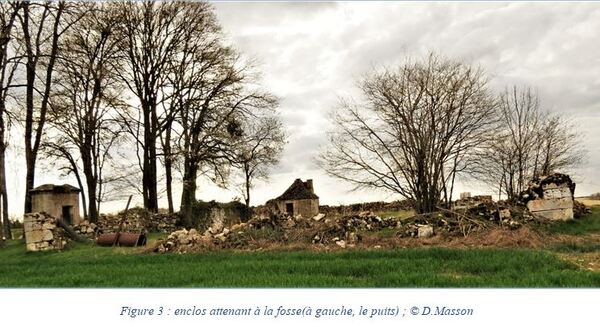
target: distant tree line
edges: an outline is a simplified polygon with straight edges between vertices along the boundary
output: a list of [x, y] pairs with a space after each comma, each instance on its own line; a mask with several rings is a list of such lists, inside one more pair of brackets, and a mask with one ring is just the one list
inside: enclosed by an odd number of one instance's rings
[[184, 223], [190, 223], [189, 208], [195, 199], [198, 177], [206, 177], [223, 185], [238, 182], [248, 205], [251, 189], [256, 178], [266, 178], [270, 167], [277, 163], [285, 142], [285, 135], [277, 113], [278, 99], [260, 87], [256, 67], [230, 44], [225, 39], [211, 5], [204, 2], [175, 1], [171, 2], [136, 1], [92, 3], [14, 1], [0, 3], [0, 164], [0, 192], [4, 237], [10, 237], [6, 183], [6, 152], [10, 126], [23, 133], [26, 174], [24, 208], [25, 213], [32, 211], [30, 191], [35, 185], [36, 170], [57, 170], [75, 177], [81, 190], [85, 215], [92, 223], [98, 220], [101, 202], [116, 199], [130, 188], [142, 194], [145, 209], [157, 212], [160, 195], [166, 193], [170, 213], [174, 211], [173, 184], [178, 171], [183, 187], [180, 209]]
[[437, 211], [439, 207], [450, 207], [457, 177], [474, 178], [485, 183], [510, 200], [516, 199], [531, 179], [554, 172], [567, 170], [581, 163], [585, 156], [577, 130], [569, 120], [561, 115], [549, 113], [541, 108], [538, 97], [530, 88], [511, 87], [499, 95], [492, 91], [482, 69], [435, 54], [431, 54], [421, 60], [409, 61], [397, 68], [386, 68], [374, 71], [358, 83], [363, 96], [358, 100], [342, 99], [332, 118], [333, 127], [329, 137], [329, 145], [319, 157], [319, 163], [330, 175], [354, 184], [356, 189], [374, 188], [387, 190], [412, 201], [418, 213]]

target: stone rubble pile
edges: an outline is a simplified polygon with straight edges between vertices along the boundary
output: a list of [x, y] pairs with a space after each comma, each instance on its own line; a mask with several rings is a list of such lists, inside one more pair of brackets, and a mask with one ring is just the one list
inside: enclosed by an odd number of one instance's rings
[[580, 218], [588, 214], [591, 214], [592, 212], [591, 208], [588, 207], [584, 204], [578, 201], [574, 201], [573, 206], [574, 218]]
[[66, 243], [66, 240], [61, 230], [57, 225], [56, 219], [42, 211], [41, 213], [29, 213], [24, 215], [24, 221], [23, 221], [26, 245], [27, 251], [37, 251], [58, 250], [63, 249]]
[[323, 205], [319, 207], [319, 212], [330, 215], [335, 214], [339, 214], [343, 215], [370, 211], [374, 212], [395, 211], [412, 210], [412, 203], [408, 200], [400, 200], [402, 201], [382, 202], [373, 202], [361, 203], [346, 205], [333, 206]]
[[373, 231], [385, 229], [395, 229], [402, 225], [397, 218], [382, 218], [378, 216], [371, 211], [363, 211], [361, 212], [347, 215], [337, 218], [330, 218], [322, 219], [323, 217], [316, 216], [312, 219], [322, 223], [315, 225], [317, 231], [310, 241], [314, 244], [335, 244], [342, 248], [354, 246], [362, 240], [361, 232], [368, 231]]
[[371, 211], [364, 211], [357, 214], [347, 215], [342, 217], [341, 219], [344, 225], [348, 228], [353, 228], [363, 230], [377, 230], [385, 228], [395, 228], [401, 226], [400, 221], [395, 218], [381, 218], [375, 214]]
[[417, 215], [403, 219], [393, 217], [383, 218], [370, 211], [365, 211], [342, 216], [321, 213], [311, 218], [290, 215], [283, 213], [274, 213], [254, 217], [246, 223], [240, 223], [228, 226], [218, 221], [202, 233], [194, 229], [174, 231], [164, 240], [158, 242], [153, 251], [161, 253], [170, 252], [182, 253], [205, 249], [251, 249], [253, 244], [261, 240], [267, 243], [288, 244], [302, 243], [328, 247], [347, 248], [354, 247], [362, 242], [365, 234], [387, 229], [392, 230], [398, 237], [425, 238], [441, 235], [452, 237], [463, 237], [475, 232], [497, 227], [512, 230], [518, 229], [527, 224], [540, 223], [524, 206], [511, 206], [502, 202], [494, 203], [484, 202], [470, 208], [459, 210], [441, 210], [437, 212]]
[[[355, 210], [364, 207], [383, 209], [393, 206], [403, 207], [406, 203], [400, 202], [391, 204], [379, 203], [364, 204], [363, 206], [348, 206], [330, 207], [313, 217], [292, 216], [282, 212], [268, 212], [257, 214], [247, 222], [228, 226], [222, 221], [213, 219], [213, 223], [203, 234], [194, 229], [174, 231], [154, 248], [154, 252], [185, 252], [203, 249], [222, 249], [227, 248], [242, 249], [261, 248], [270, 244], [289, 245], [297, 244], [338, 248], [351, 248], [363, 242], [367, 245], [373, 238], [373, 232], [390, 230], [399, 238], [427, 238], [439, 235], [443, 237], [464, 237], [470, 234], [496, 228], [508, 230], [517, 230], [524, 226], [547, 223], [547, 219], [540, 219], [540, 211], [531, 210], [532, 203], [541, 203], [550, 217], [562, 219], [572, 211], [576, 218], [589, 212], [585, 205], [571, 199], [575, 185], [567, 175], [555, 174], [531, 184], [530, 188], [521, 196], [521, 202], [511, 203], [503, 201], [493, 202], [489, 196], [467, 197], [450, 209], [438, 208], [437, 212], [418, 214], [408, 218], [391, 217], [383, 218], [374, 213], [375, 210]], [[572, 209], [560, 206], [568, 202], [572, 203]], [[559, 203], [559, 207], [552, 207], [552, 203]]]
[[400, 223], [395, 219], [383, 219], [368, 210], [355, 215], [345, 216], [338, 218], [328, 218], [323, 213], [311, 218], [305, 218], [299, 215], [293, 216], [282, 213], [276, 213], [266, 216], [254, 217], [246, 223], [239, 223], [228, 227], [213, 224], [203, 234], [194, 229], [189, 230], [184, 229], [173, 232], [164, 240], [158, 242], [153, 251], [161, 253], [168, 252], [183, 253], [197, 249], [220, 248], [246, 248], [250, 242], [262, 237], [274, 241], [283, 243], [297, 241], [305, 243], [328, 245], [334, 245], [341, 248], [353, 247], [362, 240], [361, 231], [378, 230], [385, 228], [396, 228]]
[[218, 248], [239, 248], [246, 244], [240, 244], [236, 246], [236, 236], [243, 235], [248, 225], [245, 223], [240, 223], [227, 228], [216, 229], [211, 226], [202, 234], [195, 229], [183, 229], [175, 231], [168, 235], [166, 239], [158, 242], [152, 251], [162, 253], [168, 252], [185, 253], [192, 250]]
[[79, 223], [80, 224], [73, 225], [73, 228], [76, 233], [84, 237], [92, 239], [94, 238], [99, 230], [98, 224], [92, 223], [91, 224], [88, 220], [84, 220]]

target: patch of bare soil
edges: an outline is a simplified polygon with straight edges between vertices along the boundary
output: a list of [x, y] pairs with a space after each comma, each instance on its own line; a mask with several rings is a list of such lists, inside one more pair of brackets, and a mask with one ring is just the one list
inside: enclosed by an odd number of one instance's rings
[[538, 232], [526, 226], [524, 226], [516, 230], [513, 230], [500, 228], [496, 228], [484, 231], [480, 233], [473, 234], [463, 238], [458, 238], [449, 242], [448, 246], [482, 247], [517, 248], [539, 248], [547, 245], [547, 237], [545, 237]]
[[486, 247], [505, 248], [540, 248], [548, 245], [544, 236], [526, 226], [519, 229], [513, 230], [499, 227], [472, 233], [466, 236], [455, 236], [437, 235], [427, 238], [399, 238], [395, 237], [382, 239], [375, 235], [363, 237], [360, 247], [370, 247], [379, 246], [385, 248], [405, 248], [426, 247], [431, 246], [438, 247], [461, 248], [482, 248]]
[[560, 254], [559, 257], [564, 260], [574, 263], [582, 269], [595, 272], [600, 272], [600, 252], [596, 251], [595, 252], [585, 253], [578, 253]]

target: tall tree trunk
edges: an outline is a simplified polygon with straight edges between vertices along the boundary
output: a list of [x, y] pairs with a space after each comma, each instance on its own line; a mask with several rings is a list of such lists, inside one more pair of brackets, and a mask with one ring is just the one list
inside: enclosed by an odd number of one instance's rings
[[[59, 29], [62, 14], [66, 4], [59, 1], [52, 25], [52, 35], [49, 54], [41, 54], [39, 49], [40, 35], [36, 35], [36, 52], [34, 55], [32, 40], [29, 31], [29, 2], [24, 3], [24, 12], [22, 24], [23, 30], [23, 37], [25, 42], [27, 62], [26, 63], [26, 114], [25, 129], [26, 178], [26, 191], [24, 212], [29, 214], [32, 210], [32, 204], [30, 192], [34, 185], [36, 160], [42, 137], [50, 96], [54, 67], [58, 53], [58, 43], [60, 34]], [[35, 83], [36, 75], [36, 69], [39, 58], [43, 56], [48, 60], [44, 70], [45, 76], [43, 87], [36, 87]], [[36, 120], [35, 133], [34, 135], [34, 89], [41, 94], [41, 98], [39, 110], [39, 116]], [[36, 27], [41, 30], [43, 26]], [[48, 6], [51, 4], [47, 3], [44, 5]]]
[[166, 184], [166, 188], [168, 204], [168, 209], [170, 214], [174, 213], [173, 199], [172, 192], [172, 162], [173, 164], [171, 149], [171, 132], [172, 122], [169, 121], [165, 127], [165, 135], [163, 144], [163, 148], [165, 164]]
[[246, 180], [245, 184], [246, 192], [245, 203], [247, 208], [251, 207], [250, 206], [250, 176], [246, 175]]
[[11, 228], [8, 213], [8, 202], [6, 182], [6, 163], [5, 156], [7, 144], [5, 138], [6, 125], [4, 121], [4, 116], [6, 109], [6, 105], [7, 88], [4, 86], [10, 84], [10, 77], [6, 75], [7, 55], [7, 48], [12, 36], [11, 32], [18, 12], [23, 4], [15, 2], [10, 4], [12, 11], [10, 18], [2, 27], [0, 34], [0, 65], [2, 65], [2, 71], [0, 87], [4, 88], [0, 92], [0, 189], [1, 205], [0, 207], [2, 215], [0, 218], [1, 233], [0, 242], [5, 238], [10, 239], [12, 238]]
[[143, 191], [145, 208], [152, 212], [158, 212], [157, 173], [157, 166], [156, 161], [157, 157], [156, 152], [156, 130], [157, 132], [156, 115], [154, 105], [148, 105], [153, 100], [151, 100], [146, 103], [146, 108], [143, 108], [144, 114], [144, 152], [143, 175]]
[[81, 153], [81, 157], [83, 165], [83, 172], [86, 180], [88, 199], [88, 207], [89, 221], [94, 223], [98, 223], [97, 196], [97, 177], [94, 173], [92, 159], [90, 155], [92, 151], [91, 149], [91, 145], [83, 146]]
[[85, 191], [81, 178], [77, 164], [75, 160], [72, 156], [67, 149], [62, 148], [58, 149], [58, 150], [62, 152], [65, 159], [68, 160], [69, 164], [71, 165], [71, 169], [76, 178], [81, 194], [82, 202], [84, 213], [84, 218], [88, 220], [88, 213], [87, 209]]
[[84, 219], [89, 219], [88, 214], [87, 204], [86, 199], [86, 193], [83, 186], [82, 181], [78, 172], [79, 171], [74, 171], [78, 184], [78, 186], [81, 192], [81, 197], [84, 214]]
[[12, 239], [11, 229], [8, 212], [8, 202], [6, 184], [5, 154], [6, 148], [4, 137], [5, 125], [3, 116], [4, 108], [4, 104], [2, 102], [0, 110], [0, 196], [2, 200], [1, 206], [2, 216], [2, 224], [3, 230], [2, 235], [7, 239]]
[[[143, 108], [144, 114], [144, 139], [143, 156], [142, 179], [143, 196], [144, 206], [147, 210], [149, 207], [150, 197], [149, 193], [151, 181], [149, 175], [150, 170], [149, 147], [151, 146], [152, 140], [150, 132], [148, 125], [149, 119], [149, 114], [145, 108]], [[141, 107], [144, 107], [143, 103]]]
[[32, 213], [32, 200], [30, 191], [34, 188], [35, 170], [35, 165], [36, 157], [31, 149], [26, 149], [26, 180], [25, 184], [26, 192], [25, 200], [24, 213]]
[[86, 177], [86, 180], [88, 180], [87, 185], [88, 199], [89, 197], [88, 205], [89, 221], [95, 223], [99, 222], [98, 221], [98, 216], [99, 216], [97, 208], [96, 184], [97, 184], [93, 177], [91, 180]]
[[181, 201], [180, 212], [182, 216], [182, 222], [185, 227], [192, 227], [192, 204], [196, 201], [195, 196], [196, 189], [197, 167], [195, 163], [190, 160], [186, 158], [184, 165], [183, 188]]
[[[28, 213], [32, 212], [32, 203], [30, 191], [34, 187], [35, 171], [35, 166], [36, 156], [32, 148], [33, 124], [34, 96], [34, 91], [35, 71], [36, 61], [32, 58], [28, 58], [26, 66], [26, 78], [27, 82], [26, 93], [26, 109], [25, 132], [25, 146], [26, 168], [25, 194], [24, 213]], [[27, 21], [27, 14], [26, 17], [25, 21]], [[28, 35], [28, 32], [24, 34]], [[28, 39], [27, 35], [25, 38]]]

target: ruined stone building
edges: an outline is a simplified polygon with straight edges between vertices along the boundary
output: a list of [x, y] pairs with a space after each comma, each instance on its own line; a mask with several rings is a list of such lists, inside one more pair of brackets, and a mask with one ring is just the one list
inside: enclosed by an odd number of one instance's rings
[[44, 212], [56, 218], [60, 218], [68, 224], [79, 224], [81, 220], [79, 205], [79, 195], [80, 189], [76, 187], [66, 184], [62, 185], [44, 184], [31, 190], [32, 204], [32, 212]]
[[319, 197], [314, 192], [313, 183], [312, 179], [309, 179], [304, 182], [300, 179], [296, 179], [288, 189], [280, 196], [273, 200], [279, 210], [295, 216], [300, 214], [304, 217], [312, 217], [318, 214], [319, 208]]
[[573, 209], [574, 205], [575, 184], [567, 174], [555, 173], [554, 174], [531, 181], [529, 187], [521, 196], [521, 200], [525, 202], [530, 212], [537, 216], [552, 220], [569, 220], [574, 218], [574, 213]]

